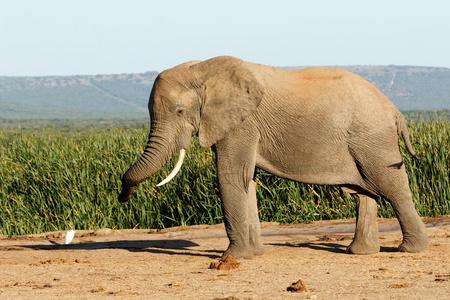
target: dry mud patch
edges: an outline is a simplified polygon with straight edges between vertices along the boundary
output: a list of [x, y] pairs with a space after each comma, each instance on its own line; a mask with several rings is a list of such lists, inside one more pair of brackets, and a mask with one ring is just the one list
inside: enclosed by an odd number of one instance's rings
[[412, 254], [395, 252], [395, 247], [401, 242], [401, 234], [396, 219], [379, 219], [380, 239], [382, 248], [379, 254], [362, 256], [345, 254], [346, 247], [351, 241], [354, 231], [354, 219], [283, 225], [276, 223], [262, 223], [263, 242], [266, 246], [266, 254], [247, 260], [240, 259], [234, 268], [218, 270], [210, 267], [213, 262], [218, 262], [222, 251], [228, 246], [223, 225], [180, 227], [161, 230], [118, 230], [76, 231], [74, 240], [68, 245], [63, 245], [65, 232], [55, 232], [11, 238], [0, 238], [0, 299], [30, 299], [40, 297], [48, 299], [68, 299], [116, 297], [123, 299], [131, 298], [166, 299], [449, 299], [450, 289], [450, 216], [424, 219], [430, 239], [430, 247], [424, 252]]

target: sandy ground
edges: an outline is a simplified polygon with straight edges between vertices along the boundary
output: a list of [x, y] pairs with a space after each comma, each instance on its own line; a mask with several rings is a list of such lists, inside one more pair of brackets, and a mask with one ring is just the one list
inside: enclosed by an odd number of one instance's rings
[[[171, 228], [160, 231], [152, 230], [119, 230], [77, 231], [71, 244], [63, 245], [65, 232], [54, 232], [8, 239], [0, 238], [0, 299], [95, 299], [103, 297], [161, 299], [450, 299], [450, 216], [424, 219], [431, 243], [426, 251], [414, 254], [396, 252], [395, 247], [400, 243], [401, 237], [397, 221], [393, 219], [379, 219], [379, 226], [382, 249], [378, 254], [362, 256], [345, 254], [346, 246], [352, 241], [355, 219], [283, 225], [276, 223], [262, 223], [263, 241], [266, 246], [266, 254], [248, 260], [238, 260], [239, 267], [231, 270], [209, 269], [210, 263], [217, 262], [222, 252], [228, 245], [223, 225]], [[303, 281], [308, 291], [302, 292], [287, 291], [288, 286], [299, 280]]]

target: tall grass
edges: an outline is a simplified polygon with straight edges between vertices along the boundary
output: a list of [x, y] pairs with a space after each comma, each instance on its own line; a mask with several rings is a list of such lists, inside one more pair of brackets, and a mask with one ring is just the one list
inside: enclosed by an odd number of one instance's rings
[[[148, 127], [133, 127], [84, 129], [73, 133], [65, 130], [39, 128], [31, 130], [3, 130], [0, 137], [0, 234], [9, 236], [68, 229], [125, 228], [159, 228], [181, 225], [222, 223], [221, 207], [216, 182], [216, 171], [214, 163], [214, 155], [210, 149], [200, 148], [196, 139], [188, 152], [182, 170], [171, 183], [159, 188], [154, 187], [171, 169], [175, 159], [157, 174], [135, 189], [129, 204], [119, 205], [116, 198], [120, 190], [122, 173], [141, 155], [147, 139]], [[450, 121], [410, 121], [409, 125], [414, 147], [422, 160], [414, 161], [405, 152], [403, 156], [409, 175], [412, 193], [417, 209], [422, 216], [450, 214], [449, 198], [450, 190], [448, 179], [450, 163]], [[275, 177], [259, 170], [256, 179], [261, 221], [297, 222], [354, 217], [355, 207], [353, 199], [333, 186], [324, 187], [297, 183]], [[389, 205], [380, 200], [379, 215], [383, 217], [393, 217], [393, 212]]]
[[424, 122], [416, 121], [410, 121], [409, 125], [412, 129], [411, 135], [414, 142], [413, 145], [420, 159], [416, 161], [404, 153], [404, 157], [406, 168], [409, 175], [410, 185], [417, 209], [422, 216], [432, 216], [437, 215], [450, 214], [450, 186], [449, 182], [450, 164], [450, 122], [436, 122], [428, 121]]

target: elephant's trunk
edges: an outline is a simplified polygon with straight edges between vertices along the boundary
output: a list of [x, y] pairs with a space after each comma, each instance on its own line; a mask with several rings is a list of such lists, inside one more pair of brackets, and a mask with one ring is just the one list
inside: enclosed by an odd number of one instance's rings
[[174, 143], [168, 142], [166, 138], [151, 134], [146, 147], [143, 153], [137, 162], [134, 163], [124, 175], [122, 179], [122, 190], [118, 199], [120, 203], [126, 203], [131, 195], [133, 188], [153, 175], [165, 165], [176, 152]]

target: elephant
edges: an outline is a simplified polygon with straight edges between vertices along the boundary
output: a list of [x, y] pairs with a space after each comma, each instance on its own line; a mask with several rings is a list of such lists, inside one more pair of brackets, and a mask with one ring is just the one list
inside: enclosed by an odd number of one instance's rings
[[353, 254], [370, 254], [380, 251], [377, 222], [377, 201], [380, 196], [391, 204], [401, 227], [403, 239], [397, 250], [407, 252], [418, 252], [427, 248], [429, 243], [424, 224], [420, 218], [413, 203], [405, 167], [400, 154], [398, 140], [401, 134], [409, 154], [415, 157], [404, 118], [388, 98], [370, 83], [359, 76], [343, 69], [328, 67], [315, 67], [299, 70], [289, 70], [248, 62], [229, 56], [221, 56], [202, 61], [191, 61], [161, 72], [154, 82], [148, 104], [151, 126], [147, 144], [141, 156], [123, 175], [121, 192], [118, 197], [119, 203], [127, 203], [135, 186], [156, 173], [174, 156], [180, 152], [177, 165], [162, 185], [178, 172], [192, 137], [196, 135], [202, 147], [211, 147], [216, 155], [217, 175], [225, 227], [230, 244], [223, 254], [238, 258], [251, 258], [264, 253], [257, 204], [254, 173], [257, 168], [283, 178], [303, 183], [340, 186], [343, 191], [352, 194], [356, 201], [356, 228], [353, 240], [346, 251]]

